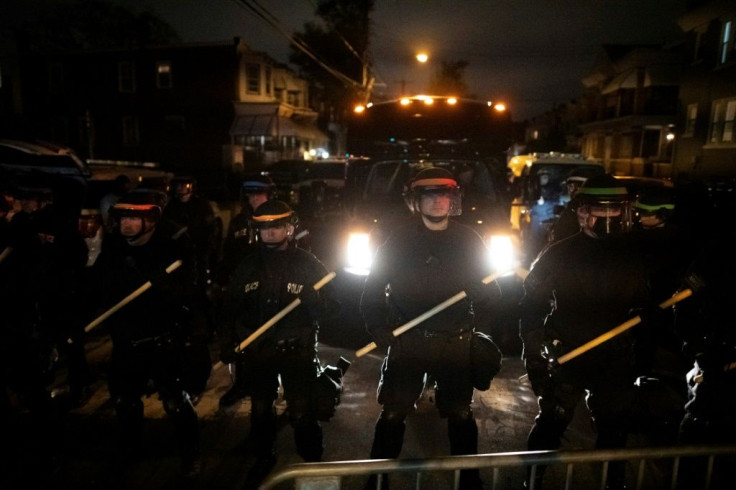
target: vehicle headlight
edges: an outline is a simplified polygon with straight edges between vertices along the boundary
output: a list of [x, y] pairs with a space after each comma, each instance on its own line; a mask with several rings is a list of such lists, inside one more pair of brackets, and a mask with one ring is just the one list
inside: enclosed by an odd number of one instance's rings
[[489, 259], [493, 270], [500, 271], [513, 269], [516, 265], [516, 256], [512, 237], [507, 235], [491, 235], [489, 242]]
[[370, 245], [369, 237], [369, 233], [350, 233], [347, 243], [345, 267], [344, 268], [346, 272], [358, 275], [368, 275], [370, 271], [373, 255]]

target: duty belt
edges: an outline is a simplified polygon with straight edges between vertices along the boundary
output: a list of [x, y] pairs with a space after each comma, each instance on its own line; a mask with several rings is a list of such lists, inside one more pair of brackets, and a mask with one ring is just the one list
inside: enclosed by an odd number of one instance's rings
[[422, 330], [422, 336], [426, 338], [435, 338], [450, 339], [457, 338], [461, 340], [466, 337], [469, 338], [474, 330], [473, 328], [467, 328], [458, 330], [450, 331], [440, 331], [425, 329]]
[[170, 343], [173, 339], [172, 335], [168, 333], [162, 335], [146, 337], [141, 339], [133, 340], [129, 340], [131, 347], [139, 347], [144, 346], [150, 344], [158, 345], [162, 345], [166, 343]]

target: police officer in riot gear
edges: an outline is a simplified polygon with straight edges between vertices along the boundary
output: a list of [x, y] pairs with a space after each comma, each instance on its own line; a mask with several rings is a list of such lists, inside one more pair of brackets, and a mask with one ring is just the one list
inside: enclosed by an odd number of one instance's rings
[[[691, 366], [686, 376], [688, 391], [684, 415], [679, 428], [679, 441], [684, 444], [736, 444], [736, 336], [736, 330], [733, 326], [733, 306], [736, 302], [736, 289], [732, 283], [736, 274], [736, 261], [733, 254], [733, 245], [736, 241], [736, 234], [732, 226], [717, 226], [706, 239], [684, 274], [682, 288], [689, 288], [694, 292], [691, 297], [677, 304], [675, 308], [675, 327]], [[680, 489], [700, 488], [708, 471], [706, 461], [684, 459], [679, 473], [685, 477]], [[733, 457], [716, 463], [711, 488], [724, 490], [733, 487]], [[720, 224], [731, 218], [736, 207], [732, 205], [719, 216], [715, 213], [715, 222]]]
[[[196, 265], [198, 289], [203, 301], [209, 306], [207, 291], [214, 279], [214, 272], [218, 266], [221, 242], [220, 230], [216, 223], [215, 214], [208, 200], [197, 193], [197, 180], [190, 176], [177, 176], [172, 179], [170, 184], [172, 197], [163, 209], [163, 217], [185, 229], [194, 247]], [[210, 329], [214, 331], [214, 326], [210, 324]]]
[[[380, 348], [389, 348], [382, 367], [378, 391], [378, 402], [384, 406], [375, 427], [371, 458], [398, 458], [402, 447], [406, 418], [414, 409], [423, 389], [425, 373], [435, 381], [436, 403], [441, 417], [447, 419], [451, 455], [475, 454], [477, 450], [478, 429], [471, 407], [474, 387], [471, 373], [470, 342], [475, 326], [488, 324], [493, 303], [501, 294], [495, 283], [485, 287], [482, 282], [486, 263], [486, 249], [480, 237], [472, 229], [452, 221], [449, 217], [460, 212], [460, 195], [457, 183], [450, 171], [437, 167], [432, 167], [419, 171], [410, 183], [408, 199], [415, 214], [414, 219], [404, 226], [395, 228], [377, 252], [372, 269], [365, 283], [360, 306], [367, 329]], [[391, 335], [394, 329], [461, 291], [466, 291], [468, 298], [442, 311], [398, 337]], [[477, 470], [462, 470], [459, 488], [481, 488], [482, 484]], [[366, 488], [376, 488], [375, 475], [370, 479]]]
[[[307, 462], [321, 461], [323, 449], [321, 420], [327, 420], [333, 407], [317, 407], [315, 392], [321, 370], [317, 348], [317, 336], [320, 320], [335, 314], [339, 305], [333, 300], [330, 284], [317, 291], [312, 287], [328, 274], [325, 268], [311, 253], [295, 247], [293, 237], [296, 221], [296, 213], [285, 203], [278, 200], [269, 200], [257, 207], [252, 218], [260, 239], [257, 250], [244, 258], [232, 275], [224, 296], [221, 347], [220, 356], [223, 363], [242, 362], [242, 374], [250, 388], [252, 410], [250, 435], [257, 452], [257, 459], [248, 474], [246, 486], [251, 489], [269, 472], [275, 463], [274, 446], [277, 428], [274, 408], [280, 376], [298, 454]], [[302, 303], [239, 353], [235, 349], [256, 330], [299, 297]]]
[[[230, 222], [227, 235], [223, 245], [223, 256], [220, 269], [220, 277], [219, 282], [222, 287], [226, 287], [229, 282], [229, 276], [243, 259], [257, 248], [257, 230], [253, 223], [252, 216], [254, 211], [257, 207], [275, 196], [275, 186], [271, 178], [266, 175], [258, 174], [246, 177], [241, 185], [240, 194], [242, 209]], [[232, 364], [233, 368], [234, 381], [233, 385], [220, 399], [220, 407], [229, 407], [245, 397], [248, 393], [248, 387], [245, 381], [246, 377], [242, 374], [243, 364], [237, 361]]]
[[[632, 340], [629, 332], [612, 338], [594, 349], [551, 370], [555, 359], [615, 327], [630, 318], [632, 308], [649, 306], [649, 288], [644, 267], [626, 234], [631, 228], [631, 203], [627, 190], [610, 175], [591, 176], [581, 188], [577, 196], [577, 211], [583, 222], [582, 231], [551, 245], [538, 256], [524, 282], [525, 293], [521, 302], [520, 335], [523, 342], [522, 356], [534, 393], [538, 396], [540, 409], [528, 438], [528, 450], [556, 449], [560, 447], [562, 437], [574, 414], [575, 407], [587, 392], [586, 402], [597, 431], [596, 448], [616, 448], [625, 446], [634, 386]], [[618, 463], [609, 466], [608, 488], [621, 488], [624, 482], [624, 468]], [[540, 488], [543, 468], [539, 468], [535, 487]]]
[[[93, 267], [90, 294], [95, 295], [101, 308], [111, 307], [150, 280], [152, 287], [119, 310], [102, 324], [110, 330], [113, 346], [108, 383], [120, 428], [122, 450], [131, 455], [140, 448], [144, 417], [142, 396], [156, 391], [167, 414], [173, 423], [184, 474], [193, 478], [200, 472], [199, 426], [192, 399], [204, 389], [211, 365], [201, 321], [195, 321], [204, 314], [195, 289], [196, 277], [193, 253], [186, 241], [176, 240], [159, 228], [162, 211], [158, 203], [142, 192], [121, 197], [111, 211], [116, 224], [115, 232], [104, 239], [102, 250]], [[177, 261], [182, 265], [169, 273], [165, 269]]]
[[565, 182], [569, 199], [564, 205], [559, 215], [550, 229], [549, 233], [548, 242], [551, 243], [563, 239], [580, 231], [582, 224], [578, 218], [577, 209], [575, 198], [580, 187], [584, 184], [588, 177], [588, 173], [583, 169], [572, 169]]
[[[75, 331], [73, 302], [78, 284], [78, 274], [86, 259], [86, 247], [74, 224], [67, 221], [59, 209], [54, 206], [54, 193], [46, 182], [30, 178], [22, 179], [11, 191], [18, 209], [8, 225], [5, 252], [0, 267], [0, 310], [3, 314], [2, 341], [0, 345], [0, 377], [3, 393], [0, 399], [4, 439], [21, 454], [25, 455], [25, 445], [29, 443], [33, 446], [33, 459], [41, 465], [31, 470], [25, 466], [28, 458], [20, 462], [25, 473], [41, 470], [45, 473], [53, 471], [44, 465], [52, 462], [54, 453], [60, 449], [55, 443], [60, 428], [58, 407], [51, 395], [49, 387], [56, 377], [56, 369], [60, 358], [73, 359], [65, 341]], [[16, 413], [29, 412], [31, 424], [17, 424]], [[69, 373], [81, 385], [87, 382], [83, 372], [73, 369]], [[11, 403], [7, 393], [14, 393], [15, 402]]]
[[240, 190], [241, 210], [230, 222], [227, 235], [223, 245], [223, 255], [220, 280], [222, 285], [226, 285], [228, 277], [244, 257], [256, 248], [257, 231], [252, 225], [252, 214], [257, 207], [268, 200], [275, 198], [275, 186], [271, 178], [266, 175], [259, 174], [245, 177]]
[[[664, 187], [643, 189], [633, 204], [633, 235], [646, 265], [653, 297], [656, 302], [661, 302], [667, 299], [680, 287], [685, 270], [694, 257], [695, 249], [695, 240], [682, 225], [678, 223], [674, 189]], [[657, 362], [657, 353], [664, 349], [671, 354], [665, 357], [683, 361], [681, 354], [681, 343], [674, 332], [673, 325], [674, 321], [673, 310], [669, 309], [660, 315], [656, 324], [650, 324], [647, 328], [635, 330], [635, 350], [637, 354], [637, 375], [650, 376], [665, 368], [669, 371], [670, 367]], [[680, 372], [682, 365], [671, 367], [671, 371]]]

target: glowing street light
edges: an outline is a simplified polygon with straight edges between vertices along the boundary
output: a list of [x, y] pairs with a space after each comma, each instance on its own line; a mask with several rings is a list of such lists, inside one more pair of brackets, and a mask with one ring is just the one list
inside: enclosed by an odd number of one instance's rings
[[416, 60], [421, 63], [426, 63], [428, 60], [428, 54], [421, 52], [417, 54], [416, 55]]

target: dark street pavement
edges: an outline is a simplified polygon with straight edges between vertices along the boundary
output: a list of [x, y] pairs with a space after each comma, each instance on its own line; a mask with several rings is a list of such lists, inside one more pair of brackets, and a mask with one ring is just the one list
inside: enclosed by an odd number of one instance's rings
[[[0, 487], [6, 489], [27, 488], [33, 485], [63, 489], [166, 489], [175, 488], [240, 489], [254, 457], [246, 439], [249, 429], [249, 402], [247, 398], [238, 406], [225, 411], [218, 410], [218, 398], [228, 389], [230, 382], [226, 366], [213, 372], [207, 389], [196, 405], [202, 432], [203, 471], [198, 479], [185, 479], [181, 473], [170, 426], [155, 394], [145, 400], [146, 427], [144, 448], [134, 460], [124, 460], [116, 448], [116, 425], [104, 378], [105, 365], [109, 358], [110, 344], [106, 335], [98, 334], [89, 339], [88, 354], [97, 378], [92, 395], [84, 406], [67, 411], [56, 446], [57, 456], [53, 472], [35, 461], [38, 447], [19, 447], [10, 454], [8, 470], [3, 473]], [[345, 347], [321, 346], [321, 363], [334, 365], [341, 355], [353, 363], [345, 376], [342, 400], [333, 419], [324, 424], [325, 461], [368, 459], [374, 423], [380, 410], [375, 398], [381, 356], [375, 351], [361, 358], [354, 357], [357, 345], [348, 338], [343, 343]], [[480, 430], [479, 453], [522, 451], [526, 448], [526, 437], [536, 413], [536, 401], [529, 387], [517, 379], [523, 372], [518, 355], [504, 358], [503, 367], [488, 391], [475, 393], [474, 409]], [[430, 393], [424, 395], [416, 411], [408, 420], [402, 458], [427, 458], [449, 455], [445, 421], [439, 418]], [[593, 434], [583, 406], [568, 432], [563, 448], [592, 449]], [[294, 449], [291, 428], [284, 419], [277, 443], [278, 463], [275, 469], [301, 462]], [[423, 480], [423, 488], [451, 488], [450, 476], [446, 474], [428, 474]], [[503, 472], [499, 488], [520, 488], [523, 477], [520, 469]], [[344, 478], [342, 489], [362, 488], [364, 478]], [[410, 477], [398, 476], [392, 488], [405, 488], [412, 485]], [[486, 483], [491, 481], [490, 470], [482, 470], [481, 475]], [[648, 444], [645, 439], [632, 437], [632, 444]], [[58, 389], [64, 388], [62, 371], [57, 380]], [[286, 405], [279, 401], [278, 410], [281, 414]], [[65, 397], [61, 392], [57, 399], [62, 405]], [[26, 423], [21, 415], [17, 424]]]

